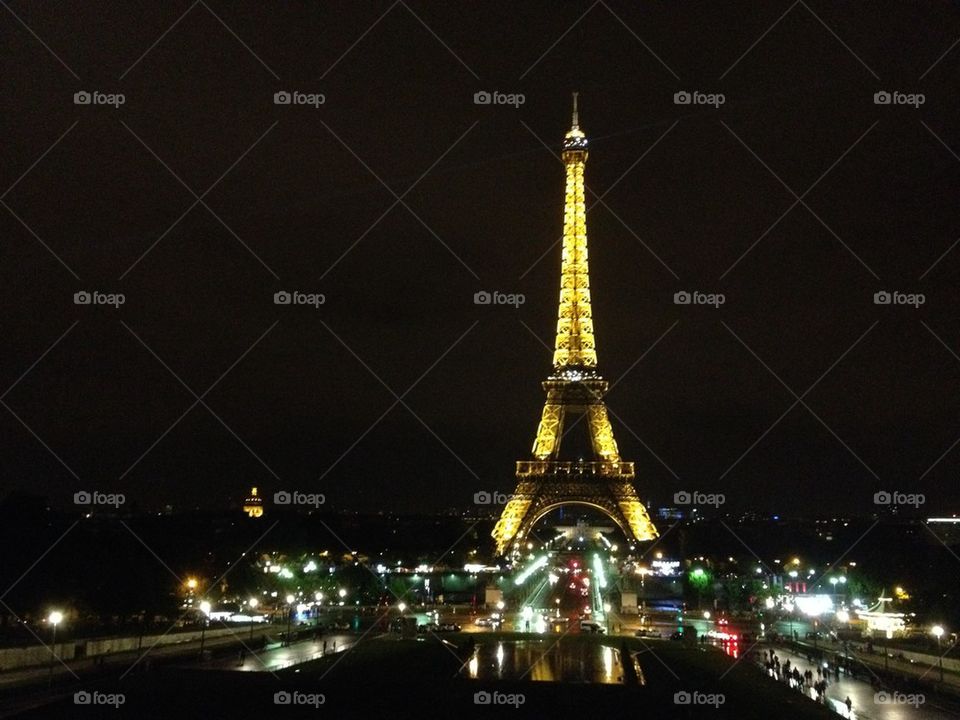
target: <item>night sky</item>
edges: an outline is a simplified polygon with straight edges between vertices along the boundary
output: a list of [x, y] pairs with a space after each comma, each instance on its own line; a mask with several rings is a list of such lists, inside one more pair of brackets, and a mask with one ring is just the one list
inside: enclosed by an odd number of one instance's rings
[[[810, 1], [742, 4], [586, 2], [208, 3], [11, 2], [0, 13], [3, 97], [0, 193], [0, 323], [0, 476], [3, 490], [44, 494], [53, 506], [69, 506], [76, 490], [124, 492], [133, 507], [225, 507], [254, 486], [325, 493], [328, 509], [426, 511], [469, 505], [477, 489], [512, 489], [514, 462], [529, 456], [551, 358], [559, 277], [564, 169], [555, 154], [570, 121], [570, 91], [580, 91], [582, 127], [590, 138], [588, 217], [597, 347], [621, 454], [636, 461], [640, 497], [664, 505], [680, 489], [726, 493], [728, 508], [801, 513], [873, 513], [872, 494], [881, 489], [926, 493], [928, 515], [956, 511], [960, 500], [960, 322], [957, 317], [960, 222], [959, 12], [947, 3], [844, 4]], [[722, 308], [674, 305], [675, 291], [724, 293]], [[525, 294], [522, 308], [474, 305], [479, 290]], [[921, 308], [874, 305], [874, 292], [924, 293]], [[274, 305], [275, 291], [325, 294], [320, 308]], [[674, 92], [724, 93], [722, 107], [674, 105]], [[82, 290], [125, 295], [121, 308], [73, 304]], [[874, 92], [924, 93], [921, 107], [876, 105]], [[322, 107], [273, 104], [277, 91], [325, 94]], [[124, 94], [122, 107], [75, 105], [77, 91]], [[481, 90], [524, 94], [522, 107], [473, 104]]]

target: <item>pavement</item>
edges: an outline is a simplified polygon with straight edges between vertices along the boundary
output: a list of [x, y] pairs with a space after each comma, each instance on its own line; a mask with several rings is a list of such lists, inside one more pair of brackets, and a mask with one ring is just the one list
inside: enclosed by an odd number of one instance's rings
[[[825, 694], [825, 704], [842, 717], [852, 720], [937, 720], [960, 717], [954, 708], [943, 705], [939, 699], [922, 695], [897, 694], [893, 691], [880, 691], [868, 682], [841, 674], [838, 680], [831, 672]], [[787, 660], [802, 673], [809, 669], [813, 673], [814, 681], [818, 679], [816, 672], [817, 665], [807, 660], [806, 656], [778, 647], [770, 647], [783, 665]], [[845, 704], [847, 696], [852, 700], [852, 707], [849, 713]], [[806, 691], [812, 699], [816, 699], [816, 693], [809, 687]], [[763, 652], [758, 646], [757, 656], [762, 664]]]

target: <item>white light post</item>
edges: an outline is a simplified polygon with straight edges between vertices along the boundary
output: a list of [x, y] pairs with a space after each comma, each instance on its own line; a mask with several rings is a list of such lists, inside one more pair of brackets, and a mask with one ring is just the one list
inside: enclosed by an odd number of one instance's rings
[[937, 625], [931, 629], [932, 634], [937, 638], [938, 648], [938, 660], [940, 679], [941, 684], [944, 678], [943, 675], [942, 654], [940, 653], [941, 643], [941, 639], [944, 633], [944, 627]]
[[47, 619], [53, 628], [51, 655], [49, 664], [48, 683], [48, 688], [52, 683], [53, 665], [53, 661], [56, 656], [56, 632], [58, 624], [63, 620], [63, 614], [59, 611], [52, 611], [49, 615]]
[[285, 599], [287, 604], [287, 627], [285, 637], [285, 645], [290, 645], [290, 638], [292, 615], [293, 610], [292, 605], [295, 599], [295, 598], [292, 594], [288, 594]]
[[250, 639], [253, 640], [253, 633], [254, 627], [253, 612], [257, 606], [259, 602], [257, 598], [253, 597], [248, 600], [248, 605], [251, 609], [250, 618]]

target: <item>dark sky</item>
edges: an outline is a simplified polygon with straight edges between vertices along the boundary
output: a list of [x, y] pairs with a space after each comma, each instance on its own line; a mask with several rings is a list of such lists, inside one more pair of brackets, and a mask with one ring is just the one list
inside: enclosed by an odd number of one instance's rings
[[[946, 3], [852, 4], [768, 2], [750, 4], [578, 2], [208, 3], [11, 2], [0, 14], [3, 97], [0, 194], [1, 391], [0, 458], [2, 488], [44, 493], [61, 506], [80, 488], [122, 492], [141, 507], [225, 504], [253, 485], [325, 493], [329, 509], [432, 510], [469, 503], [477, 489], [511, 489], [514, 460], [528, 457], [551, 356], [532, 333], [552, 346], [558, 285], [563, 173], [554, 152], [569, 124], [570, 90], [581, 91], [581, 123], [591, 141], [586, 183], [603, 199], [587, 216], [600, 369], [616, 386], [608, 398], [623, 456], [637, 461], [639, 493], [659, 505], [680, 489], [724, 492], [730, 507], [795, 512], [871, 512], [877, 489], [925, 493], [930, 513], [958, 510], [960, 359], [957, 285], [960, 257], [960, 134], [956, 83], [960, 62], [960, 12]], [[526, 294], [523, 308], [475, 306], [472, 295], [482, 289]], [[725, 293], [721, 309], [674, 305], [678, 290]], [[279, 289], [325, 294], [321, 309], [274, 305]], [[925, 293], [920, 309], [874, 305], [879, 290]], [[74, 305], [79, 290], [125, 294], [120, 309]], [[525, 94], [522, 108], [474, 105], [478, 90]], [[673, 104], [679, 90], [724, 93], [722, 108]], [[279, 90], [325, 94], [323, 107], [273, 105]], [[873, 104], [880, 90], [925, 94], [921, 108]], [[74, 92], [124, 93], [122, 107], [74, 105]]]

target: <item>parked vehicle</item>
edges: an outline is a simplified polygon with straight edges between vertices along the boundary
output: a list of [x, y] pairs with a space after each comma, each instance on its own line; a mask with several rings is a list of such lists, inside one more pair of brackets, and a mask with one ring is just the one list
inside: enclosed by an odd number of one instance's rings
[[640, 628], [635, 632], [635, 636], [641, 638], [661, 638], [662, 636], [661, 632], [652, 628]]
[[598, 623], [594, 621], [589, 621], [585, 620], [580, 622], [580, 632], [600, 633], [604, 633], [604, 628]]

